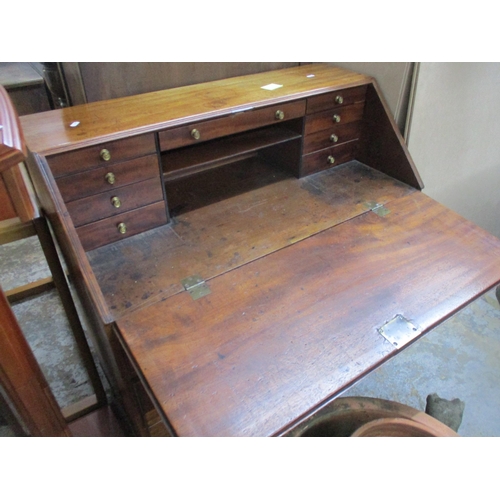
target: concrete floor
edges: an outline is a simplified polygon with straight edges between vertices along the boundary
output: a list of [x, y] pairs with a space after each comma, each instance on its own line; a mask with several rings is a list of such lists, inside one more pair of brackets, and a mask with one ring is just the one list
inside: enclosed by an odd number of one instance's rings
[[[405, 404], [421, 410], [425, 409], [427, 395], [433, 393], [447, 399], [458, 398], [466, 403], [462, 424], [458, 431], [461, 436], [500, 436], [500, 347], [500, 306], [493, 290], [484, 295], [356, 384], [345, 392], [343, 396], [363, 396], [387, 399]], [[92, 393], [92, 389], [81, 363], [58, 297], [54, 290], [16, 304], [13, 309], [61, 407], [67, 406]], [[0, 283], [5, 290], [48, 276], [49, 272], [37, 240], [34, 236], [22, 241], [0, 246]], [[0, 429], [0, 436], [8, 434]]]

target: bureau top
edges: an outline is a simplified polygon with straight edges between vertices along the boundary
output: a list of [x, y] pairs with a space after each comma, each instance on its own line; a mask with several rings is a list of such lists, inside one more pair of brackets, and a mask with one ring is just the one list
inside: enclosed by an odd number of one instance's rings
[[21, 124], [30, 150], [43, 155], [58, 153], [113, 140], [181, 125], [194, 120], [207, 119], [232, 113], [249, 108], [256, 108], [358, 85], [373, 82], [370, 77], [326, 64], [310, 64], [296, 67], [215, 81], [92, 103], [29, 115], [21, 117]]

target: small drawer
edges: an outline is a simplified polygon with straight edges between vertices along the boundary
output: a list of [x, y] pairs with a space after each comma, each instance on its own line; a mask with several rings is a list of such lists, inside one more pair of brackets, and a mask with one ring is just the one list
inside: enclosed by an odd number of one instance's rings
[[315, 153], [310, 154], [303, 156], [300, 177], [316, 173], [352, 160], [355, 158], [358, 142], [359, 141], [355, 140], [335, 147], [324, 149]]
[[156, 177], [160, 183], [159, 173], [158, 156], [154, 154], [119, 163], [115, 163], [108, 166], [100, 167], [81, 173], [69, 176], [58, 178], [57, 183], [60, 191], [65, 202], [68, 202], [100, 193], [116, 189], [140, 181]]
[[88, 251], [110, 243], [115, 242], [165, 224], [168, 222], [165, 205], [162, 201], [96, 222], [82, 226], [76, 229], [84, 250]]
[[78, 173], [102, 165], [108, 165], [113, 163], [143, 156], [156, 152], [156, 148], [154, 134], [151, 133], [119, 140], [102, 143], [98, 145], [48, 157], [48, 163], [55, 178], [63, 176]]
[[325, 110], [360, 102], [364, 102], [366, 93], [367, 85], [356, 87], [348, 88], [337, 91], [319, 95], [307, 99], [307, 114], [309, 114]]
[[305, 136], [324, 130], [329, 130], [334, 125], [341, 125], [362, 120], [364, 108], [364, 103], [358, 103], [339, 108], [334, 110], [317, 113], [314, 115], [310, 115], [306, 118], [305, 131]]
[[193, 123], [189, 125], [159, 132], [159, 141], [161, 151], [165, 151], [199, 143], [209, 140], [237, 133], [262, 127], [268, 125], [302, 117], [305, 113], [305, 100], [302, 100], [258, 109], [231, 113], [233, 114], [224, 117], [202, 122]]
[[154, 178], [110, 191], [73, 201], [66, 204], [69, 213], [75, 226], [76, 227], [144, 206], [163, 199], [163, 191], [160, 178]]
[[342, 143], [354, 140], [359, 139], [361, 130], [362, 121], [358, 121], [340, 125], [334, 125], [327, 129], [316, 132], [308, 135], [304, 138], [303, 153], [306, 154], [322, 149], [342, 144]]

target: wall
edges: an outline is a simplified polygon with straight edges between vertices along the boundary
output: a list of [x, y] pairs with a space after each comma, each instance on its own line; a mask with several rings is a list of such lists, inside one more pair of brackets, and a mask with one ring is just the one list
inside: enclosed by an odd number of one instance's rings
[[421, 63], [417, 66], [415, 92], [412, 101], [407, 138], [409, 149], [425, 184], [424, 192], [498, 237], [500, 233], [500, 63]]

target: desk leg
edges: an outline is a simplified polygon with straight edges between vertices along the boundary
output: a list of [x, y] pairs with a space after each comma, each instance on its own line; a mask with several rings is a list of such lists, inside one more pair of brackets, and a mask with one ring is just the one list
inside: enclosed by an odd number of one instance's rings
[[[94, 407], [87, 409], [87, 411], [107, 404], [106, 394], [99, 375], [91, 352], [75, 305], [73, 299], [65, 273], [60, 261], [50, 229], [47, 221], [43, 216], [33, 221], [37, 233], [46, 259], [61, 300], [81, 356], [89, 376], [96, 395], [97, 402]], [[77, 415], [68, 418], [73, 419], [81, 415], [82, 412]]]

